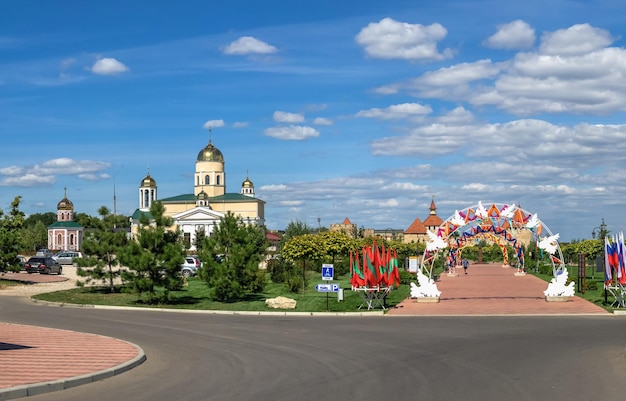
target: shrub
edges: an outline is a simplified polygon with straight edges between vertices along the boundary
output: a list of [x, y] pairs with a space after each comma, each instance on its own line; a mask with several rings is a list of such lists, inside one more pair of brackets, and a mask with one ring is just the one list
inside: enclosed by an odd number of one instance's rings
[[302, 290], [303, 286], [303, 278], [299, 275], [290, 275], [287, 279], [286, 281], [287, 285], [289, 291], [293, 293], [297, 293]]
[[400, 275], [400, 283], [403, 285], [410, 285], [411, 281], [416, 281], [416, 275], [413, 273], [411, 273], [404, 269], [399, 269]]

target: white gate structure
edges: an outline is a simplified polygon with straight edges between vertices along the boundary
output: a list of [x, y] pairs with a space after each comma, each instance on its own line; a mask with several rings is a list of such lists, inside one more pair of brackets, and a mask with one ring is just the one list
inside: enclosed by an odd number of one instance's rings
[[[520, 237], [525, 236], [528, 242], [536, 242], [539, 249], [548, 253], [554, 277], [544, 293], [547, 296], [573, 296], [573, 285], [565, 286], [567, 273], [562, 252], [558, 242], [559, 234], [553, 234], [547, 226], [539, 219], [537, 214], [532, 214], [513, 204], [492, 204], [485, 207], [481, 201], [477, 204], [462, 210], [456, 210], [454, 214], [444, 221], [434, 233], [428, 231], [429, 238], [418, 276], [418, 283], [414, 292], [415, 297], [438, 297], [440, 292], [432, 279], [435, 262], [441, 258], [452, 272], [460, 263], [460, 254], [465, 246], [473, 245], [479, 239], [487, 239], [499, 245], [503, 253], [504, 265], [508, 267], [509, 261], [507, 246], [514, 248], [517, 268], [516, 275], [525, 274], [523, 243]], [[428, 291], [419, 291], [421, 283], [427, 283]]]

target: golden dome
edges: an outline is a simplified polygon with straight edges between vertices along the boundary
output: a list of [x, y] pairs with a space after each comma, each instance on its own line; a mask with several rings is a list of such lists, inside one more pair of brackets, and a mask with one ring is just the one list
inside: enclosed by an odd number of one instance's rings
[[253, 182], [248, 178], [246, 178], [242, 183], [242, 187], [247, 188], [253, 188], [254, 186]]
[[143, 178], [141, 182], [140, 187], [157, 187], [156, 182], [150, 175], [150, 173], [148, 173], [146, 177]]
[[220, 150], [215, 147], [210, 141], [209, 144], [199, 152], [197, 157], [197, 161], [203, 161], [224, 162], [224, 158]]
[[66, 197], [64, 197], [57, 205], [57, 210], [73, 210], [74, 208], [73, 203]]

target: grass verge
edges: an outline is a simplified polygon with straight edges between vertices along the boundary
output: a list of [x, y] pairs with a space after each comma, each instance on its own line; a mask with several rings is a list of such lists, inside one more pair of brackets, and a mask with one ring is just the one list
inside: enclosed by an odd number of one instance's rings
[[[265, 299], [282, 296], [296, 300], [296, 312], [345, 312], [368, 311], [366, 306], [359, 308], [363, 303], [362, 298], [356, 292], [352, 291], [347, 276], [332, 282], [343, 288], [344, 301], [338, 302], [338, 293], [320, 293], [316, 291], [315, 285], [323, 281], [310, 279], [309, 284], [303, 292], [293, 293], [288, 291], [285, 284], [268, 283], [262, 293], [251, 294], [239, 301], [227, 303], [210, 300], [209, 290], [205, 283], [196, 278], [188, 278], [188, 285], [179, 291], [171, 292], [171, 301], [166, 305], [148, 305], [140, 303], [136, 294], [120, 292], [121, 288], [117, 288], [118, 292], [112, 293], [106, 287], [86, 287], [35, 295], [34, 299], [51, 302], [86, 305], [130, 306], [135, 307], [204, 310], [247, 311], [281, 311], [265, 306]], [[385, 299], [386, 308], [392, 308], [401, 302], [409, 296], [410, 289], [408, 285], [403, 285], [391, 291]], [[319, 279], [319, 272], [314, 276]], [[380, 311], [381, 307], [374, 310]]]

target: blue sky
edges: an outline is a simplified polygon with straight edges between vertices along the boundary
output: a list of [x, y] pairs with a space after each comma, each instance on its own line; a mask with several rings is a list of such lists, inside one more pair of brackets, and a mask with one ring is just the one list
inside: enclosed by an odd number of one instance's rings
[[148, 170], [156, 180], [160, 198], [192, 192], [196, 154], [208, 143], [210, 125], [213, 142], [225, 155], [227, 192], [239, 192], [246, 174], [254, 183], [257, 196], [266, 202], [266, 222], [269, 229], [284, 229], [290, 221], [299, 220], [313, 226], [342, 222], [347, 217], [360, 227], [406, 229], [416, 217], [425, 220], [433, 196], [442, 220], [476, 203], [515, 203], [538, 216], [562, 240], [589, 238], [603, 218], [613, 233], [626, 229], [624, 170], [626, 163], [626, 60], [624, 16], [626, 5], [620, 0], [432, 1], [280, 1], [123, 1], [91, 2], [62, 0], [54, 1], [1, 1], [0, 34], [0, 208], [8, 210], [14, 196], [23, 196], [21, 209], [28, 214], [54, 211], [65, 190], [77, 211], [95, 215], [102, 204], [113, 209], [113, 187], [117, 196], [117, 213], [131, 214], [138, 205], [138, 185]]

